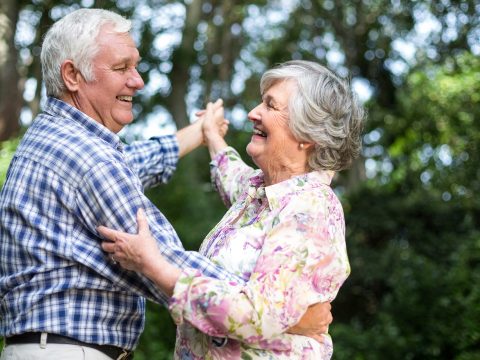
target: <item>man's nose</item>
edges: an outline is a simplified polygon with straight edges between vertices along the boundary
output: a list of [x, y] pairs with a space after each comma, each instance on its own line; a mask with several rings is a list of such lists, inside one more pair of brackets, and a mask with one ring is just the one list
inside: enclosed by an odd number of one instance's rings
[[138, 90], [142, 89], [144, 86], [144, 82], [142, 78], [138, 72], [137, 69], [133, 69], [130, 76], [127, 81], [127, 86], [134, 88]]

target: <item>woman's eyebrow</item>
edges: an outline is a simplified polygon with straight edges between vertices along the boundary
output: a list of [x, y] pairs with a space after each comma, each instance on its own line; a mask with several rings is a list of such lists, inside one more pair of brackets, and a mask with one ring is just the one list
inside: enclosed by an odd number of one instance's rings
[[275, 98], [268, 94], [267, 94], [263, 96], [262, 95], [262, 100], [266, 102], [270, 102], [271, 101], [275, 103]]

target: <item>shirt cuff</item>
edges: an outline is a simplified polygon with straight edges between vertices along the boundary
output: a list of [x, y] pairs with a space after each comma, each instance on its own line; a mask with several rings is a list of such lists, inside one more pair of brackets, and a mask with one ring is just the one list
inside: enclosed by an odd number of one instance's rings
[[158, 174], [155, 179], [156, 183], [167, 183], [173, 175], [176, 169], [178, 163], [179, 157], [179, 150], [178, 141], [176, 135], [166, 135], [158, 137], [153, 137], [149, 140], [153, 140], [157, 142], [159, 147], [158, 153], [163, 154], [163, 158], [159, 158], [159, 162], [158, 166], [161, 171], [154, 165], [151, 166], [151, 171], [154, 171]]
[[228, 146], [217, 153], [210, 163], [210, 167], [213, 169], [218, 167], [225, 163], [230, 158], [236, 158], [234, 157], [240, 158], [240, 156], [237, 151], [237, 150], [232, 147]]
[[199, 270], [188, 268], [182, 271], [175, 285], [174, 289], [173, 294], [169, 301], [168, 307], [172, 317], [176, 325], [181, 325], [183, 322], [183, 318], [185, 307], [188, 306], [188, 295], [190, 287], [195, 278], [202, 276], [202, 274]]

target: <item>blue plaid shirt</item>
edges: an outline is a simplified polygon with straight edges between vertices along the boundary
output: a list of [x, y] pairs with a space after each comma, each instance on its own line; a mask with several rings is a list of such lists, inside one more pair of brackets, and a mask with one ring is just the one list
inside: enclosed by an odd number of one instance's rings
[[11, 163], [0, 197], [0, 333], [5, 336], [33, 331], [43, 331], [65, 335], [89, 343], [113, 345], [128, 349], [134, 348], [144, 327], [145, 297], [165, 305], [167, 299], [149, 280], [133, 272], [127, 271], [112, 263], [100, 247], [101, 240], [96, 231], [97, 225], [104, 225], [132, 233], [136, 233], [136, 210], [141, 207], [145, 209], [153, 236], [157, 239], [163, 254], [173, 263], [182, 268], [189, 267], [200, 269], [206, 276], [241, 281], [223, 269], [216, 266], [197, 253], [185, 251], [175, 231], [163, 215], [144, 195], [143, 188], [167, 181], [175, 169], [178, 158], [178, 145], [175, 136], [166, 136], [124, 146], [118, 136], [73, 107], [55, 98], [49, 98], [44, 112], [37, 117], [22, 140]]

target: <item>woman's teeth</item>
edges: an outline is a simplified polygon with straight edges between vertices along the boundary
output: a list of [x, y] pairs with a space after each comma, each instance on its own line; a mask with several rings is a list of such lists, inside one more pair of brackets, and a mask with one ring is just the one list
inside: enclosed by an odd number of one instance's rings
[[263, 132], [255, 128], [253, 129], [253, 133], [260, 136], [265, 137], [267, 136], [266, 133]]

